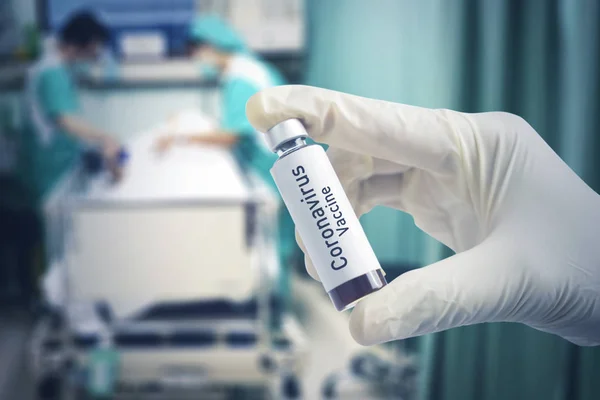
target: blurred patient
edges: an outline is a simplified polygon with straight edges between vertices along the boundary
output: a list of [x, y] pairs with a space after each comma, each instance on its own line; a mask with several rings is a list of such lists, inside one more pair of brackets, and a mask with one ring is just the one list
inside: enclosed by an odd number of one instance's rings
[[46, 50], [42, 57], [28, 72], [25, 93], [27, 118], [25, 122], [23, 180], [31, 196], [32, 203], [37, 207], [62, 177], [80, 160], [81, 152], [84, 147], [95, 147], [101, 150], [107, 164], [115, 175], [119, 174], [116, 160], [120, 147], [118, 142], [109, 134], [86, 122], [78, 116], [79, 106], [77, 87], [77, 75], [96, 59], [109, 37], [108, 30], [91, 13], [81, 12], [70, 17], [59, 31], [57, 45]]
[[[256, 131], [246, 118], [245, 107], [247, 100], [256, 93], [266, 88], [283, 84], [283, 79], [277, 71], [249, 51], [241, 37], [224, 21], [214, 15], [197, 18], [191, 25], [189, 31], [189, 54], [199, 65], [201, 75], [206, 78], [219, 79], [222, 89], [222, 119], [220, 128], [212, 132], [201, 132], [185, 135], [168, 135], [159, 139], [156, 145], [159, 152], [167, 151], [172, 145], [216, 145], [230, 148], [243, 170], [253, 172], [266, 182], [274, 191], [278, 193], [269, 171], [277, 157], [268, 148], [262, 134]], [[287, 287], [287, 270], [297, 250], [293, 223], [285, 207], [281, 207], [279, 219], [279, 252], [282, 269], [281, 290], [285, 296], [289, 291]]]

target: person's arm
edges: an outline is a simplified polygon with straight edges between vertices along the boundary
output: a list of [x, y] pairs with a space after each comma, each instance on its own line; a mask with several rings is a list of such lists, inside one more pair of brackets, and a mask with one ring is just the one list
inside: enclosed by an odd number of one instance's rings
[[94, 143], [100, 145], [104, 149], [106, 148], [108, 152], [118, 151], [119, 146], [117, 141], [109, 134], [100, 129], [95, 127], [77, 116], [68, 114], [62, 114], [56, 116], [55, 120], [57, 125], [66, 133], [78, 139], [88, 143]]
[[207, 134], [198, 134], [186, 135], [182, 136], [182, 140], [190, 144], [195, 144], [204, 145], [202, 144], [218, 145], [228, 147], [233, 145], [239, 140], [239, 136], [231, 131], [223, 130], [216, 130]]
[[206, 144], [213, 145], [218, 145], [228, 147], [236, 143], [239, 139], [239, 135], [231, 131], [222, 129], [217, 129], [207, 133], [196, 133], [177, 135], [172, 136], [173, 140], [178, 143], [197, 145], [202, 145]]
[[91, 125], [76, 115], [79, 107], [78, 103], [78, 99], [74, 83], [72, 79], [64, 68], [56, 68], [45, 71], [40, 78], [39, 85], [39, 94], [42, 107], [44, 111], [54, 122], [63, 134], [69, 135], [79, 140], [92, 144], [97, 144], [101, 146], [106, 157], [109, 158], [113, 156], [118, 152], [119, 146], [118, 142], [108, 133]]
[[233, 146], [241, 139], [255, 134], [254, 129], [248, 121], [245, 112], [245, 106], [248, 99], [257, 92], [256, 87], [249, 82], [240, 79], [236, 79], [226, 83], [223, 89], [224, 100], [223, 111], [223, 116], [221, 128], [205, 133], [178, 135], [168, 135], [160, 138], [156, 146], [158, 151], [162, 152], [166, 151], [176, 144], [193, 145], [217, 145], [227, 147]]
[[173, 134], [160, 137], [156, 144], [156, 149], [159, 153], [163, 153], [169, 150], [175, 145], [182, 145], [186, 146], [191, 145], [198, 145], [202, 146], [207, 145], [214, 145], [228, 148], [234, 145], [239, 140], [239, 136], [232, 132], [226, 130], [219, 129], [206, 133]]

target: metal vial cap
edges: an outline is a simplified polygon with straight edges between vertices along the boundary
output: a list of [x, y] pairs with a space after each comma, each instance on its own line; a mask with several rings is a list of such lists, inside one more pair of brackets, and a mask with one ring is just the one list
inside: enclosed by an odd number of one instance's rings
[[266, 132], [266, 140], [271, 150], [274, 152], [284, 143], [297, 138], [308, 137], [308, 135], [302, 123], [297, 119], [289, 119], [281, 122]]

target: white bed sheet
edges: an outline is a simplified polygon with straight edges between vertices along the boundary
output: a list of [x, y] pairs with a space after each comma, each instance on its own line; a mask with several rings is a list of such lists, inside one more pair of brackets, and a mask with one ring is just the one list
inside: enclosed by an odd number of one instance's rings
[[[125, 144], [129, 155], [122, 181], [116, 184], [111, 184], [105, 175], [93, 180], [88, 188], [84, 199], [98, 201], [148, 201], [184, 200], [228, 201], [243, 200], [251, 197], [251, 191], [232, 154], [226, 149], [215, 146], [187, 146], [175, 145], [164, 154], [158, 154], [154, 148], [156, 141], [166, 131], [163, 126], [137, 137]], [[213, 126], [207, 123], [205, 129]]]

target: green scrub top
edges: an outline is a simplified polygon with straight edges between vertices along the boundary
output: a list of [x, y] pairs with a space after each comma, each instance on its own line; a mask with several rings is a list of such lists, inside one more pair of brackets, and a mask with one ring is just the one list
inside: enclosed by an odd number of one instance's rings
[[[270, 169], [277, 158], [276, 154], [270, 151], [260, 133], [255, 130], [247, 119], [245, 110], [246, 104], [249, 98], [264, 88], [259, 79], [253, 79], [250, 75], [239, 75], [226, 76], [223, 82], [223, 109], [222, 128], [239, 136], [239, 140], [233, 148], [234, 155], [243, 168], [252, 170], [256, 173], [277, 193], [277, 189], [270, 173]], [[282, 85], [284, 81], [280, 74], [268, 65], [256, 59], [244, 56], [246, 58], [250, 59], [254, 66], [261, 68], [263, 73], [268, 76], [270, 86]]]
[[273, 164], [278, 157], [261, 143], [260, 133], [255, 130], [250, 124], [245, 113], [245, 106], [248, 99], [253, 95], [259, 91], [253, 83], [240, 78], [236, 78], [225, 83], [224, 87], [223, 122], [223, 128], [239, 136], [239, 139], [233, 149], [234, 154], [241, 166], [245, 169], [251, 169], [261, 177], [272, 189], [277, 190], [269, 171]]
[[[242, 74], [226, 77], [223, 82], [223, 102], [222, 107], [223, 113], [222, 128], [239, 136], [239, 140], [233, 148], [233, 152], [242, 169], [254, 171], [278, 196], [279, 192], [269, 171], [278, 157], [267, 146], [260, 133], [255, 130], [247, 119], [245, 110], [246, 104], [250, 97], [264, 88], [264, 76], [268, 77], [269, 87], [284, 84], [284, 80], [276, 70], [262, 61], [244, 55], [253, 63], [254, 70], [260, 69], [262, 78], [252, 79], [252, 76]], [[295, 231], [293, 222], [286, 208], [281, 204], [278, 222], [278, 249], [281, 267], [280, 278], [280, 288], [285, 302], [289, 301], [289, 276], [290, 262], [298, 247], [295, 238]]]
[[47, 66], [43, 65], [29, 75], [27, 99], [29, 113], [24, 125], [25, 130], [23, 140], [23, 164], [21, 169], [24, 183], [29, 189], [34, 205], [40, 205], [43, 197], [47, 195], [64, 174], [77, 162], [80, 152], [80, 143], [70, 135], [58, 128], [55, 123], [57, 117], [76, 113], [79, 108], [79, 102], [75, 82], [68, 69], [61, 63], [55, 63]]

